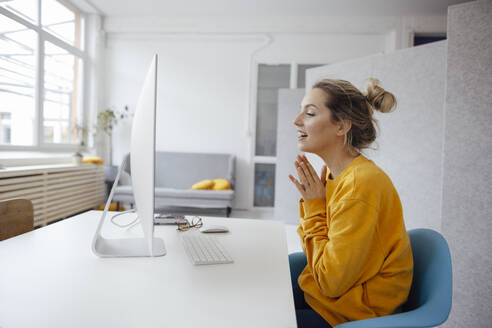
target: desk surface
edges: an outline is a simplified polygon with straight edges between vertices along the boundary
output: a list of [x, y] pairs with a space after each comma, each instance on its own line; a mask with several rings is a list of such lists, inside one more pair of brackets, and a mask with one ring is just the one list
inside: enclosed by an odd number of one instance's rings
[[[281, 222], [260, 220], [203, 217], [204, 223], [221, 224], [229, 226], [230, 232], [225, 234], [215, 234], [234, 259], [234, 264], [199, 266], [193, 266], [184, 251], [176, 226], [156, 226], [155, 236], [163, 238], [168, 252], [166, 256], [153, 258], [124, 258], [100, 259], [91, 252], [91, 243], [101, 212], [91, 211], [8, 240], [0, 242], [0, 328], [41, 327], [243, 327], [296, 327], [295, 312], [291, 287], [285, 231]], [[126, 236], [130, 237], [141, 236], [141, 228], [137, 226], [129, 230], [117, 228], [107, 220], [103, 229], [103, 237]]]

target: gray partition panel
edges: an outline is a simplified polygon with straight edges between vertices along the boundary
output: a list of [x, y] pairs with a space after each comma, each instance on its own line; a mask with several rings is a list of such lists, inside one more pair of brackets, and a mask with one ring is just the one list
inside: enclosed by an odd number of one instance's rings
[[425, 227], [441, 231], [441, 170], [443, 139], [443, 115], [446, 68], [446, 41], [402, 50], [385, 55], [381, 54], [307, 70], [307, 85], [311, 86], [320, 79], [325, 78], [346, 79], [360, 89], [364, 90], [366, 78], [373, 77], [380, 79], [384, 88], [394, 93], [398, 101], [398, 107], [394, 112], [387, 114], [376, 112], [375, 116], [379, 123], [379, 135], [371, 149], [364, 151], [365, 155], [371, 159], [385, 171], [392, 180], [401, 198], [407, 229]]
[[276, 219], [281, 220], [287, 223], [298, 224], [299, 218], [298, 202], [300, 195], [298, 191], [287, 176], [290, 174], [297, 177], [296, 171], [293, 164], [297, 154], [300, 153], [297, 148], [297, 130], [293, 123], [294, 119], [300, 110], [300, 105], [305, 93], [304, 89], [279, 89], [278, 104], [277, 155], [276, 173], [275, 182], [275, 202], [274, 215]]
[[443, 198], [442, 209], [443, 231], [452, 251], [454, 292], [453, 299], [453, 310], [445, 327], [492, 327], [492, 280], [490, 274], [492, 270], [492, 168], [492, 1], [476, 1], [450, 7], [448, 13], [448, 56], [447, 62], [448, 72], [445, 119], [445, 133], [443, 171]]

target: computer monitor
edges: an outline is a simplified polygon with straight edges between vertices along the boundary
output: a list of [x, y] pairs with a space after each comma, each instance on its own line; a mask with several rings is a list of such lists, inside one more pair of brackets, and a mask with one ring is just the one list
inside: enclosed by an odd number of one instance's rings
[[158, 56], [155, 54], [149, 68], [140, 93], [133, 119], [131, 138], [130, 159], [132, 179], [132, 186], [137, 214], [144, 234], [144, 238], [132, 238], [110, 239], [104, 238], [101, 234], [101, 230], [118, 181], [126, 162], [122, 163], [107, 201], [92, 243], [92, 250], [98, 257], [133, 257], [162, 256], [167, 253], [162, 239], [154, 237], [154, 191], [155, 155], [155, 142], [157, 90], [157, 68]]

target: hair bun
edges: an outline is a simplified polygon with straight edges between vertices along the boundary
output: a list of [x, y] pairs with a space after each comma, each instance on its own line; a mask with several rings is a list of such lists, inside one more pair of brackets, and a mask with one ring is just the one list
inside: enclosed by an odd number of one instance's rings
[[385, 90], [379, 86], [380, 81], [374, 78], [369, 78], [367, 81], [367, 91], [366, 98], [369, 103], [374, 109], [379, 111], [385, 113], [391, 112], [395, 107], [397, 102], [395, 96], [391, 93]]

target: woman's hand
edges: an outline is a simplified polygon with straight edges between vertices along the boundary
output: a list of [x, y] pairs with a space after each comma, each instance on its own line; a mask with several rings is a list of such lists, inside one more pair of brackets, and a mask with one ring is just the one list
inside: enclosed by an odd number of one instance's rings
[[323, 166], [320, 177], [319, 177], [314, 169], [307, 159], [306, 155], [297, 155], [297, 159], [294, 163], [300, 180], [300, 182], [291, 175], [289, 175], [290, 180], [294, 183], [301, 194], [304, 201], [320, 198], [326, 198], [325, 189], [327, 168], [326, 165]]

